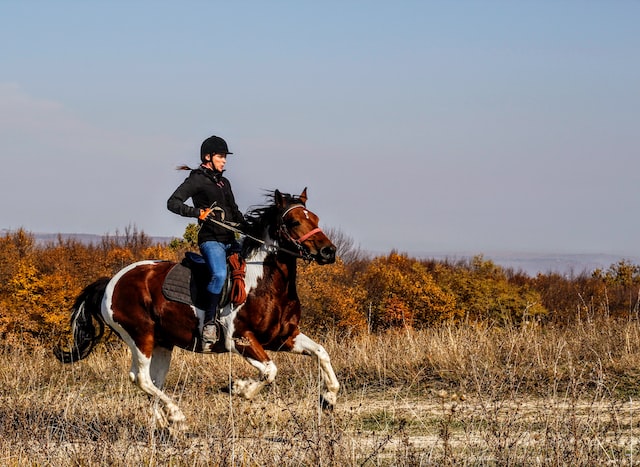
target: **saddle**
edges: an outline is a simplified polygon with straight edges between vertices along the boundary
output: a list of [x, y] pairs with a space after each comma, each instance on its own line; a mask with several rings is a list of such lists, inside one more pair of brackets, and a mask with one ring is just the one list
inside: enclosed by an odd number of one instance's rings
[[[186, 252], [182, 261], [174, 266], [169, 270], [162, 286], [162, 291], [166, 299], [205, 309], [208, 302], [206, 286], [210, 282], [211, 274], [203, 257], [197, 253]], [[241, 305], [246, 299], [246, 293], [244, 280], [246, 268], [246, 263], [239, 253], [233, 253], [227, 259], [227, 278], [224, 284], [219, 304], [220, 309], [231, 302], [235, 305]]]

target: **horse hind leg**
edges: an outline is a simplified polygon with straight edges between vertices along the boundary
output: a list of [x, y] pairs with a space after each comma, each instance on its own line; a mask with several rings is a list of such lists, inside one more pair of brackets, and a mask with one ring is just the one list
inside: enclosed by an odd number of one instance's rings
[[182, 424], [186, 418], [175, 402], [161, 390], [163, 384], [168, 371], [171, 357], [171, 350], [160, 347], [155, 347], [151, 357], [148, 357], [136, 347], [132, 351], [132, 363], [130, 377], [131, 381], [135, 384], [143, 391], [153, 397], [157, 398], [163, 405], [164, 417], [169, 424]]
[[164, 347], [158, 346], [154, 348], [151, 360], [150, 367], [150, 376], [155, 386], [161, 389], [163, 389], [167, 374], [170, 366], [172, 355], [172, 350]]
[[316, 356], [323, 378], [326, 390], [321, 396], [320, 402], [323, 408], [331, 410], [335, 405], [337, 401], [337, 396], [340, 386], [334, 371], [332, 367], [329, 355], [323, 346], [317, 343], [304, 334], [300, 333], [294, 339], [294, 343], [291, 352], [312, 356]]

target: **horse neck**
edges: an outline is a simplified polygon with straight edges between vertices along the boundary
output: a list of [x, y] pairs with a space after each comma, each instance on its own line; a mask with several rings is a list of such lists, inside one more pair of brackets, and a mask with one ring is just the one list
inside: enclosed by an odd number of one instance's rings
[[[289, 296], [293, 298], [297, 298], [296, 286], [297, 270], [297, 264], [296, 257], [284, 251], [279, 250], [275, 252], [268, 252], [264, 246], [249, 253], [245, 260], [249, 263], [261, 263], [263, 266], [263, 274], [279, 275], [282, 280], [283, 285], [286, 289]], [[266, 235], [263, 239], [266, 245], [274, 245], [279, 246], [278, 242]]]
[[287, 293], [288, 297], [293, 300], [298, 300], [296, 285], [297, 273], [297, 263], [296, 258], [287, 253], [279, 252], [281, 253], [276, 254], [276, 263], [278, 266], [277, 270], [284, 275]]
[[287, 276], [289, 281], [295, 284], [297, 272], [297, 263], [296, 258], [292, 256], [288, 253], [280, 252], [275, 255], [275, 260], [277, 265], [279, 269], [284, 269], [288, 272]]

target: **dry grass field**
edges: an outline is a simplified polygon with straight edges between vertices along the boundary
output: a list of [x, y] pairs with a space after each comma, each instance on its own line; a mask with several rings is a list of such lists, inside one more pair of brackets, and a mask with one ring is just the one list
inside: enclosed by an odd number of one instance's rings
[[129, 382], [127, 374], [130, 362], [128, 350], [114, 338], [100, 344], [88, 360], [65, 366], [52, 357], [50, 341], [37, 347], [18, 338], [4, 341], [0, 348], [0, 466], [206, 466], [303, 466], [530, 465], [633, 465], [640, 462], [640, 327], [637, 322], [602, 321], [577, 323], [569, 328], [444, 326], [423, 331], [406, 331], [344, 339], [316, 336], [328, 349], [342, 386], [337, 408], [331, 413], [318, 410], [319, 386], [317, 363], [309, 358], [285, 354], [271, 354], [280, 370], [276, 383], [252, 401], [237, 399], [223, 390], [230, 378], [253, 375], [253, 370], [237, 356], [192, 354], [176, 349], [166, 390], [178, 401], [188, 419], [185, 430], [171, 430], [158, 425], [153, 414], [154, 402]]

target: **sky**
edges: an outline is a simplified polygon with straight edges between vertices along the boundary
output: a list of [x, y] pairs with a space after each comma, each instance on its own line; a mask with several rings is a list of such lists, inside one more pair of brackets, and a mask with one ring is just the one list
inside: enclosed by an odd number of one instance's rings
[[264, 203], [267, 189], [297, 194], [308, 186], [308, 207], [321, 218], [321, 228], [339, 230], [365, 251], [381, 252], [486, 254], [491, 252], [600, 253], [640, 256], [638, 201], [640, 197], [640, 1], [618, 0], [332, 1], [68, 1], [2, 0], [0, 12], [0, 231], [22, 228], [35, 233], [72, 233], [111, 234], [133, 226], [149, 235], [181, 237], [190, 221], [166, 210], [166, 200], [188, 173], [174, 170], [179, 164], [198, 165], [200, 143], [211, 134], [225, 138], [231, 151], [226, 171], [241, 211]]

